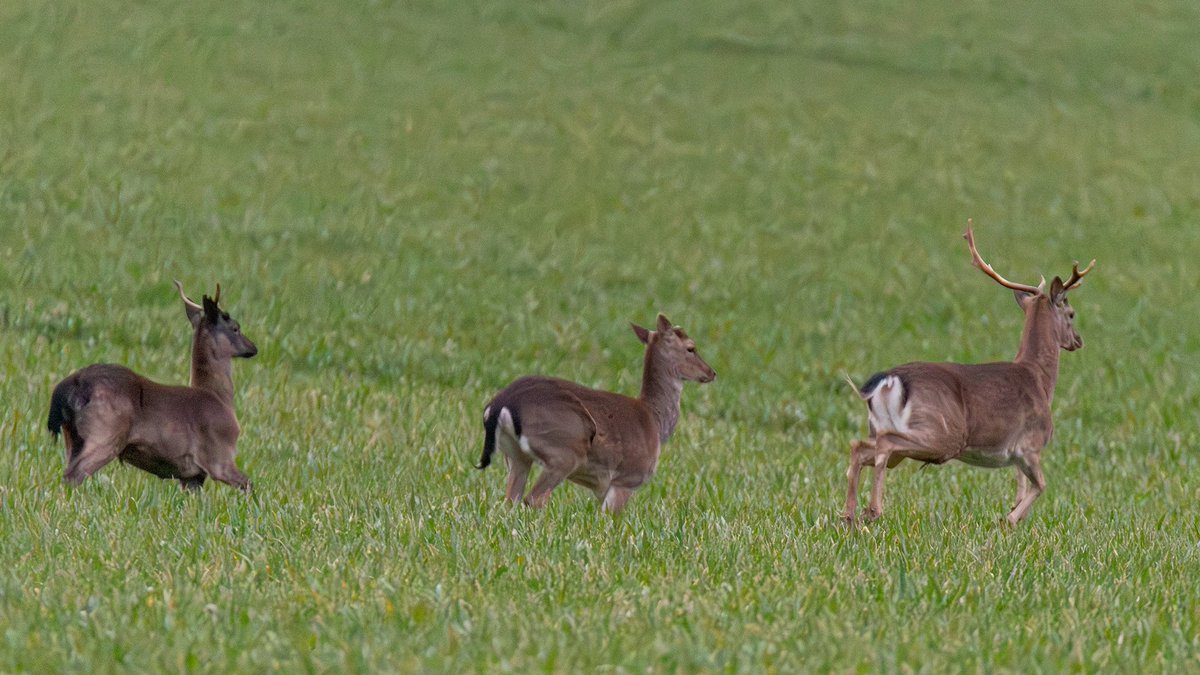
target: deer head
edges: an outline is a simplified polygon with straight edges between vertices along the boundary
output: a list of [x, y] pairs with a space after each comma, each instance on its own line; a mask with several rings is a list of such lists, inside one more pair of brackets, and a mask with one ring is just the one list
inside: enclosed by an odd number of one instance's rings
[[240, 324], [219, 307], [220, 285], [217, 284], [215, 297], [202, 296], [202, 304], [197, 304], [185, 295], [181, 282], [176, 279], [175, 284], [183, 301], [187, 317], [197, 331], [198, 335], [202, 334], [208, 337], [215, 359], [236, 357], [249, 358], [257, 355], [257, 348], [240, 330]]
[[681, 328], [673, 326], [669, 319], [660, 313], [657, 317], [656, 330], [650, 331], [643, 327], [631, 323], [631, 327], [640, 341], [647, 345], [648, 354], [653, 352], [657, 367], [664, 368], [678, 379], [706, 383], [715, 380], [715, 371], [696, 353], [696, 344]]
[[1048, 307], [1051, 316], [1055, 340], [1059, 348], [1070, 352], [1083, 347], [1083, 341], [1073, 325], [1075, 313], [1067, 298], [1067, 293], [1080, 285], [1082, 279], [1095, 265], [1094, 258], [1082, 272], [1078, 268], [1078, 262], [1074, 263], [1071, 276], [1065, 283], [1058, 275], [1052, 280], [1048, 294], [1045, 288], [1045, 278], [1037, 286], [1033, 286], [1011, 282], [1001, 276], [988, 264], [983, 260], [977, 250], [973, 234], [973, 221], [969, 218], [967, 230], [963, 236], [967, 241], [973, 264], [1001, 285], [1014, 291], [1015, 299], [1029, 318], [1038, 307]]

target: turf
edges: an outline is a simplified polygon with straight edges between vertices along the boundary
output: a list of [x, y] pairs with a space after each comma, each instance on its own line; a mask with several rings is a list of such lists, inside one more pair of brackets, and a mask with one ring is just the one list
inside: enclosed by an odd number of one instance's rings
[[[1200, 233], [1200, 48], [1197, 5], [1185, 1], [1017, 3], [573, 2], [12, 2], [0, 3], [0, 448], [0, 671], [978, 671], [1200, 671], [1200, 553], [1196, 278]], [[844, 381], [908, 360], [998, 361], [1015, 354], [1021, 316], [1010, 295], [971, 267], [960, 233], [973, 216], [982, 253], [1006, 277], [1032, 283], [1094, 257], [1099, 263], [1073, 299], [1086, 348], [1064, 356], [1055, 404], [1056, 436], [1043, 456], [1049, 488], [1017, 530], [998, 526], [1015, 489], [1012, 471], [905, 465], [889, 475], [885, 517], [866, 529], [838, 528], [848, 444], [865, 430], [864, 410]], [[650, 323], [660, 310], [688, 329], [719, 378], [684, 390], [683, 417], [654, 477], [619, 518], [600, 513], [588, 492], [564, 485], [543, 512], [505, 506], [502, 470], [477, 471], [483, 402], [513, 377], [538, 371], [632, 394], [639, 380], [640, 349], [626, 322]], [[176, 277], [196, 296], [221, 281], [226, 305], [261, 352], [234, 367], [242, 434], [239, 462], [256, 484], [252, 499], [215, 484], [196, 495], [116, 463], [76, 490], [61, 486], [62, 452], [43, 427], [53, 383], [88, 362], [120, 362], [163, 382], [186, 379], [189, 328], [170, 282]]]

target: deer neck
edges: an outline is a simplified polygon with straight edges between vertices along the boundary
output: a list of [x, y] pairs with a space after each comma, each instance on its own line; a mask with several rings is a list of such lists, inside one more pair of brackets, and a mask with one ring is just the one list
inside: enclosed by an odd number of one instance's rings
[[683, 383], [674, 373], [668, 365], [658, 358], [652, 345], [647, 349], [644, 363], [643, 382], [639, 398], [651, 411], [658, 423], [660, 444], [668, 440], [677, 424], [680, 414], [680, 402]]
[[1023, 329], [1020, 346], [1014, 362], [1032, 368], [1048, 400], [1052, 399], [1058, 373], [1060, 349], [1055, 331], [1053, 311], [1047, 298], [1037, 298], [1034, 305], [1028, 312]]
[[234, 396], [231, 361], [230, 357], [218, 357], [214, 351], [211, 337], [203, 327], [198, 327], [194, 336], [192, 354], [191, 386], [211, 391], [232, 408]]

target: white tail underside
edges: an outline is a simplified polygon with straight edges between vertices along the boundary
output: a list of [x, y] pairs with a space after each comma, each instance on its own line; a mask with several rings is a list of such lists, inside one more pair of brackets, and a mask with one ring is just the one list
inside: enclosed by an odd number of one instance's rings
[[897, 376], [889, 375], [882, 379], [873, 391], [866, 395], [869, 408], [869, 417], [876, 434], [889, 433], [907, 434], [909, 430], [909, 417], [912, 407], [904, 404], [905, 395], [903, 383]]

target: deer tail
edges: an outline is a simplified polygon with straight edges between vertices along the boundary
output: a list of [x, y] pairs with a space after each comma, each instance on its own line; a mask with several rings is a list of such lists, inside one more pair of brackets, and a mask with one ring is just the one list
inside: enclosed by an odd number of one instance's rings
[[519, 437], [521, 432], [520, 418], [513, 407], [494, 402], [485, 409], [484, 418], [484, 427], [485, 433], [484, 446], [480, 462], [475, 468], [484, 469], [489, 465], [496, 448], [497, 438], [502, 426], [504, 431]]
[[74, 421], [77, 411], [86, 404], [90, 393], [85, 383], [77, 376], [70, 376], [57, 385], [52, 394], [47, 423], [47, 428], [53, 435], [58, 436], [65, 425], [70, 432], [77, 437]]

